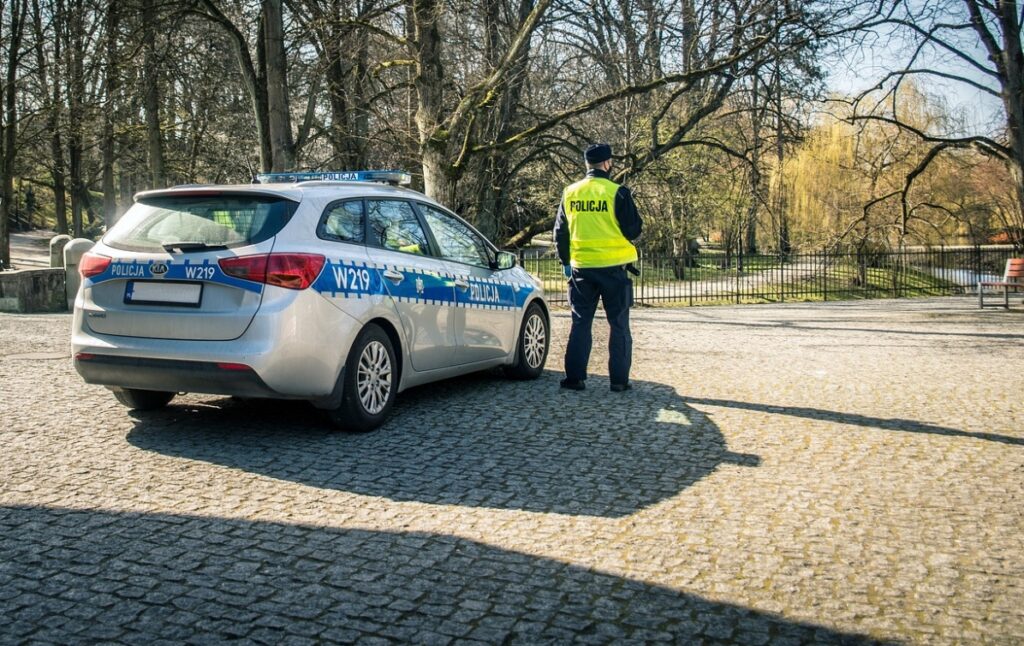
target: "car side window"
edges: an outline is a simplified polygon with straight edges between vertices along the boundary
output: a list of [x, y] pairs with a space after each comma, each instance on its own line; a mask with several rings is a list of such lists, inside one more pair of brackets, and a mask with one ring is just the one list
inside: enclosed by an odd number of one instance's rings
[[466, 225], [448, 214], [429, 206], [420, 204], [425, 219], [432, 232], [444, 259], [466, 264], [490, 268], [491, 264], [491, 254], [488, 246], [479, 235]]
[[318, 233], [320, 237], [332, 240], [347, 242], [361, 243], [365, 241], [363, 210], [363, 204], [361, 200], [352, 200], [330, 205], [321, 221]]
[[427, 238], [412, 206], [409, 202], [394, 200], [367, 200], [369, 220], [370, 242], [381, 247], [402, 252], [426, 255], [430, 253]]

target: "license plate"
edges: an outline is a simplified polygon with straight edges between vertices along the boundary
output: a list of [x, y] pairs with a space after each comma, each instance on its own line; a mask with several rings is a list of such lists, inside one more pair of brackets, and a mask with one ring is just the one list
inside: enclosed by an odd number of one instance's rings
[[124, 299], [125, 304], [148, 305], [161, 305], [195, 307], [200, 307], [203, 283], [166, 281], [129, 281], [127, 284]]

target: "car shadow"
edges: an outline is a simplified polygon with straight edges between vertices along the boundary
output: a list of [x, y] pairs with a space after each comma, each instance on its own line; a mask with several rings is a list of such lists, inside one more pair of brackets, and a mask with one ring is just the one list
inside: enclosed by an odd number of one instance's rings
[[492, 644], [673, 642], [678, 643], [869, 643], [869, 638], [547, 559], [501, 549], [465, 539], [426, 533], [397, 533], [166, 514], [148, 514], [3, 505], [0, 509], [0, 612], [4, 618], [3, 643], [84, 643], [117, 641], [123, 643], [282, 643], [295, 640], [313, 643], [353, 643], [362, 639], [408, 643], [447, 643], [457, 638]]
[[209, 462], [311, 486], [408, 501], [589, 516], [622, 517], [676, 495], [726, 463], [757, 467], [759, 457], [730, 453], [718, 428], [703, 414], [692, 407], [669, 386], [651, 382], [634, 382], [635, 389], [626, 393], [609, 393], [607, 379], [592, 378], [586, 392], [561, 391], [556, 373], [548, 371], [535, 381], [510, 381], [494, 373], [481, 373], [413, 389], [400, 395], [391, 418], [384, 426], [368, 434], [349, 434], [330, 430], [317, 411], [302, 403], [275, 401], [242, 402], [227, 397], [173, 405], [162, 411], [134, 414], [137, 423], [126, 439], [136, 447], [166, 455]]

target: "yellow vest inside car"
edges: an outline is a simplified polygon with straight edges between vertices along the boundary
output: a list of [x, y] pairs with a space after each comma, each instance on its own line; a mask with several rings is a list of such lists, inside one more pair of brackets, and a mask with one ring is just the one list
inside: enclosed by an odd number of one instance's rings
[[588, 177], [567, 187], [563, 195], [563, 208], [569, 228], [571, 266], [578, 268], [598, 268], [622, 265], [638, 261], [637, 249], [623, 236], [615, 215], [615, 198], [619, 185], [607, 179], [595, 177]]

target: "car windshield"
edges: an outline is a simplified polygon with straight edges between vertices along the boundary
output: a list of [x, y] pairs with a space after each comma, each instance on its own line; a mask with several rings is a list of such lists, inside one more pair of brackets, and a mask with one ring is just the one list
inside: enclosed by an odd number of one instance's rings
[[298, 203], [282, 198], [245, 194], [235, 195], [164, 196], [143, 198], [132, 207], [103, 238], [104, 242], [114, 248], [143, 252], [170, 251], [186, 252], [228, 248], [258, 243], [273, 237], [283, 228], [297, 208]]

